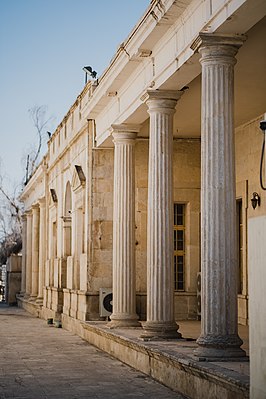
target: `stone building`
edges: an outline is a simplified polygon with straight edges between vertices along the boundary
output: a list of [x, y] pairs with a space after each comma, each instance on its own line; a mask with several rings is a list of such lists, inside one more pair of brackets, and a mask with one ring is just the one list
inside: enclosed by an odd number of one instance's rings
[[265, 368], [266, 332], [264, 283], [266, 279], [265, 252], [266, 220], [266, 172], [265, 161], [261, 163], [262, 144], [265, 136], [259, 126], [266, 110], [266, 57], [265, 48], [266, 26], [266, 4], [264, 0], [153, 0], [141, 19], [117, 51], [110, 64], [99, 79], [88, 83], [48, 142], [48, 151], [23, 191], [21, 198], [25, 205], [23, 242], [22, 281], [20, 304], [28, 310], [45, 318], [60, 318], [67, 327], [76, 331], [79, 321], [101, 320], [102, 293], [111, 291], [113, 295], [110, 328], [142, 325], [144, 338], [178, 338], [177, 320], [202, 318], [202, 324], [196, 356], [211, 359], [237, 359], [245, 356], [238, 333], [237, 323], [249, 325], [251, 352], [251, 391], [254, 398], [262, 398], [266, 393]]

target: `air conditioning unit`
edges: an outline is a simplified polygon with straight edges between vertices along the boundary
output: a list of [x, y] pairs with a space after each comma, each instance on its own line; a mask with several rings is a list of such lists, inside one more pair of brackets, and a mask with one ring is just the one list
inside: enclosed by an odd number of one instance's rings
[[113, 298], [112, 289], [110, 288], [100, 288], [99, 293], [99, 309], [100, 317], [107, 317], [111, 315], [112, 311], [112, 302]]
[[201, 272], [197, 273], [197, 319], [200, 320], [201, 320]]

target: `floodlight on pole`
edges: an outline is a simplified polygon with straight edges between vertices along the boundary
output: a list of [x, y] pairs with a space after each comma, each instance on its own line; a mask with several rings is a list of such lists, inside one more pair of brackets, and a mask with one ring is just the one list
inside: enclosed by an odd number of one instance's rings
[[82, 68], [85, 73], [85, 84], [87, 84], [88, 79], [88, 75], [92, 77], [94, 79], [96, 79], [97, 73], [91, 66], [86, 66]]

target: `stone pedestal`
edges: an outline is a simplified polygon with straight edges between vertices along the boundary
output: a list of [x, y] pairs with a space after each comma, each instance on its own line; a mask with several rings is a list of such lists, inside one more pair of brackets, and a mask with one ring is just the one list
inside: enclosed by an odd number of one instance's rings
[[174, 318], [174, 280], [173, 257], [173, 203], [172, 188], [173, 184], [172, 163], [173, 139], [173, 117], [177, 101], [181, 96], [182, 92], [174, 91], [148, 91], [147, 102], [150, 118], [149, 159], [148, 194], [147, 258], [147, 320], [143, 325], [145, 332], [141, 337], [149, 339], [163, 338], [163, 339], [180, 337], [177, 325]]
[[39, 223], [40, 219], [39, 206], [35, 204], [32, 208], [32, 281], [31, 294], [31, 298], [36, 298], [38, 294], [38, 290], [39, 268]]
[[110, 328], [123, 326], [128, 327], [139, 325], [138, 318], [136, 311], [135, 267], [135, 154], [134, 150], [138, 127], [128, 125], [112, 125], [115, 149], [114, 158], [114, 197], [113, 220], [113, 311], [109, 325]]
[[201, 210], [201, 246], [202, 304], [202, 318], [201, 335], [197, 341], [198, 347], [195, 353], [199, 357], [211, 360], [244, 357], [245, 353], [240, 347], [243, 341], [238, 337], [237, 314], [237, 262], [235, 170], [234, 135], [233, 119], [234, 109], [234, 66], [236, 62], [235, 56], [243, 41], [242, 37], [221, 37], [203, 33], [200, 37], [202, 42], [199, 49], [202, 56], [200, 61], [202, 65], [202, 125], [201, 129], [202, 151]]

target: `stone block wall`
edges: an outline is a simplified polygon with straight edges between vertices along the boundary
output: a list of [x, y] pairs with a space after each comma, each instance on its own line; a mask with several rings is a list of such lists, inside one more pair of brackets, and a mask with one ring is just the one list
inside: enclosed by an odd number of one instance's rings
[[[174, 201], [186, 204], [186, 274], [185, 292], [175, 294], [176, 319], [196, 318], [196, 276], [199, 269], [199, 225], [200, 203], [200, 140], [176, 140], [174, 144], [174, 156], [173, 160], [174, 178]], [[113, 195], [113, 159], [114, 153], [112, 149], [101, 149], [93, 150], [92, 179], [92, 199], [91, 228], [92, 246], [88, 272], [88, 290], [92, 295], [102, 288], [112, 288], [112, 273]], [[141, 139], [136, 141], [135, 156], [136, 198], [135, 209], [136, 213], [135, 228], [136, 270], [137, 310], [142, 320], [146, 318], [146, 312], [147, 258], [146, 260], [147, 237], [148, 165], [149, 139]]]
[[[249, 221], [266, 215], [266, 192], [261, 189], [260, 184], [260, 165], [262, 145], [264, 136], [259, 127], [261, 120], [265, 118], [263, 114], [256, 118], [238, 127], [235, 133], [236, 161], [236, 196], [238, 200], [242, 200], [243, 241], [243, 266], [242, 289], [239, 293], [238, 298], [238, 322], [245, 325], [249, 324], [249, 306], [248, 302], [249, 294], [249, 274], [252, 273], [250, 262], [248, 258], [249, 249], [250, 245], [248, 237], [250, 233], [249, 228]], [[254, 191], [258, 193], [261, 200], [260, 205], [253, 209], [251, 201]], [[266, 184], [265, 168], [264, 171], [264, 186]], [[252, 223], [253, 229], [256, 224]]]
[[21, 255], [13, 255], [13, 254], [8, 258], [7, 262], [6, 275], [6, 302], [10, 305], [15, 305], [17, 302], [16, 295], [20, 293], [21, 289], [21, 271], [22, 259]]

